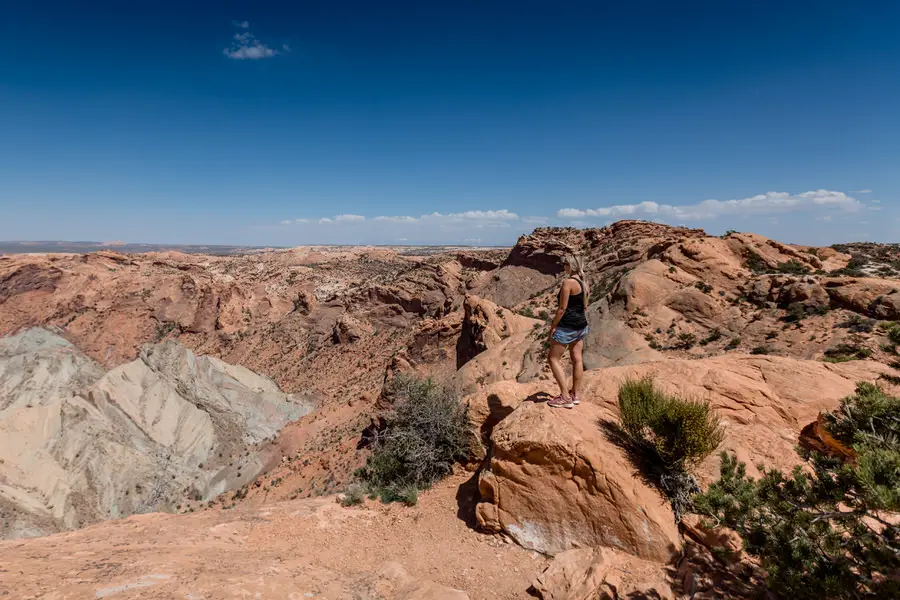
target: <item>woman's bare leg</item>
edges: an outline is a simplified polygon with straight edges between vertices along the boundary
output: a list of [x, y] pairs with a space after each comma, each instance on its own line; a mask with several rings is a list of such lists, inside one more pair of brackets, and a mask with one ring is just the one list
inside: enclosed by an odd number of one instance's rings
[[583, 340], [579, 340], [569, 346], [569, 350], [572, 364], [573, 374], [573, 380], [572, 391], [573, 395], [579, 398], [581, 397], [581, 390], [584, 370], [582, 353], [583, 347]]
[[561, 358], [565, 350], [565, 346], [551, 339], [548, 355], [548, 361], [552, 372], [560, 389], [560, 392], [563, 397], [568, 397], [568, 390], [566, 382], [566, 377], [561, 362]]

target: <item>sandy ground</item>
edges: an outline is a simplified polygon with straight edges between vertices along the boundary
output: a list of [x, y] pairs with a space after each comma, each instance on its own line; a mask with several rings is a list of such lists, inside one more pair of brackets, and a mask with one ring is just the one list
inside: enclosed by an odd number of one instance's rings
[[528, 598], [527, 588], [548, 563], [546, 558], [495, 537], [476, 533], [461, 516], [460, 504], [467, 505], [470, 485], [465, 485], [470, 475], [460, 473], [421, 496], [418, 506], [385, 505], [369, 500], [364, 506], [344, 508], [332, 497], [281, 502], [261, 506], [209, 510], [187, 515], [152, 514], [135, 516], [45, 538], [0, 542], [0, 597], [17, 599], [143, 598], [205, 600], [224, 598], [370, 598], [372, 576], [388, 561], [397, 561], [413, 576], [468, 592], [471, 598]]

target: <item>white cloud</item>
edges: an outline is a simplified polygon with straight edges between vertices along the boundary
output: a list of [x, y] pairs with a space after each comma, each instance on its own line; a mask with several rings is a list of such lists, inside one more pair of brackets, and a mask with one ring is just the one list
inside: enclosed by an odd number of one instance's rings
[[383, 222], [406, 223], [436, 222], [455, 223], [477, 223], [497, 223], [502, 223], [519, 220], [519, 215], [506, 209], [483, 211], [479, 210], [467, 211], [459, 213], [442, 213], [436, 212], [415, 217], [409, 216], [377, 216], [374, 220]]
[[851, 193], [862, 194], [867, 194], [872, 193], [872, 189], [862, 189], [860, 190], [851, 190]]
[[249, 28], [249, 22], [245, 20], [246, 21], [238, 21], [236, 20], [231, 23], [236, 27], [240, 28], [245, 29]]
[[378, 216], [373, 219], [376, 221], [386, 222], [405, 223], [413, 223], [418, 222], [418, 219], [410, 216]]
[[[436, 212], [415, 217], [406, 215], [385, 215], [377, 216], [372, 219], [377, 222], [405, 225], [417, 224], [421, 226], [453, 227], [500, 228], [510, 227], [512, 222], [520, 222], [524, 224], [547, 223], [549, 219], [542, 217], [530, 217], [521, 220], [517, 214], [505, 209], [498, 210], [475, 210], [456, 213], [442, 213]], [[340, 214], [335, 216], [321, 218], [316, 221], [321, 224], [362, 222], [367, 220], [366, 216], [351, 214]], [[295, 223], [309, 223], [310, 219], [294, 219], [280, 222], [284, 225]]]
[[285, 42], [282, 46], [282, 49], [286, 52], [290, 52], [291, 50], [290, 46], [286, 43]]
[[835, 208], [851, 211], [859, 210], [863, 205], [856, 199], [842, 192], [826, 190], [816, 190], [793, 195], [785, 192], [770, 192], [747, 198], [723, 201], [712, 199], [695, 204], [678, 206], [647, 201], [636, 204], [611, 206], [593, 209], [583, 209], [565, 208], [558, 211], [557, 216], [570, 219], [578, 219], [586, 217], [624, 217], [638, 215], [660, 218], [693, 220], [700, 219], [714, 219], [721, 216], [737, 216], [760, 215], [818, 208]]
[[[223, 49], [223, 53], [231, 59], [242, 60], [255, 60], [273, 57], [279, 54], [279, 51], [271, 48], [261, 42], [249, 31], [234, 34], [234, 40], [230, 48]], [[243, 24], [249, 25], [246, 21], [236, 25], [243, 28]]]
[[510, 221], [519, 219], [518, 215], [505, 209], [499, 210], [491, 210], [485, 211], [477, 210], [458, 213], [453, 213], [446, 215], [442, 215], [438, 212], [428, 216], [442, 217], [445, 216], [454, 219], [479, 220], [501, 220]]

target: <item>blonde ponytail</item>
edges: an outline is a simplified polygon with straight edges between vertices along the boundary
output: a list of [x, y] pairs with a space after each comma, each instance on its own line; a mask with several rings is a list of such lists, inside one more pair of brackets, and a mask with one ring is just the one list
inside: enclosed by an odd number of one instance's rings
[[583, 287], [587, 288], [588, 284], [587, 283], [583, 265], [583, 261], [581, 257], [575, 253], [571, 253], [566, 256], [566, 261], [572, 272], [582, 283]]

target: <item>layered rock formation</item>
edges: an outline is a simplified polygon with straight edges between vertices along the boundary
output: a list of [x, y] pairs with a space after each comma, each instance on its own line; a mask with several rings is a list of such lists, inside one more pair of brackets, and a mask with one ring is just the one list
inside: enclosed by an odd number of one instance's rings
[[184, 501], [210, 497], [253, 480], [273, 458], [264, 447], [288, 423], [313, 410], [313, 397], [283, 394], [272, 381], [245, 368], [195, 354], [173, 341], [145, 347], [138, 358], [107, 373], [65, 340], [43, 329], [32, 329], [0, 341], [0, 490], [2, 537], [33, 536], [76, 527], [102, 519], [174, 507]]

